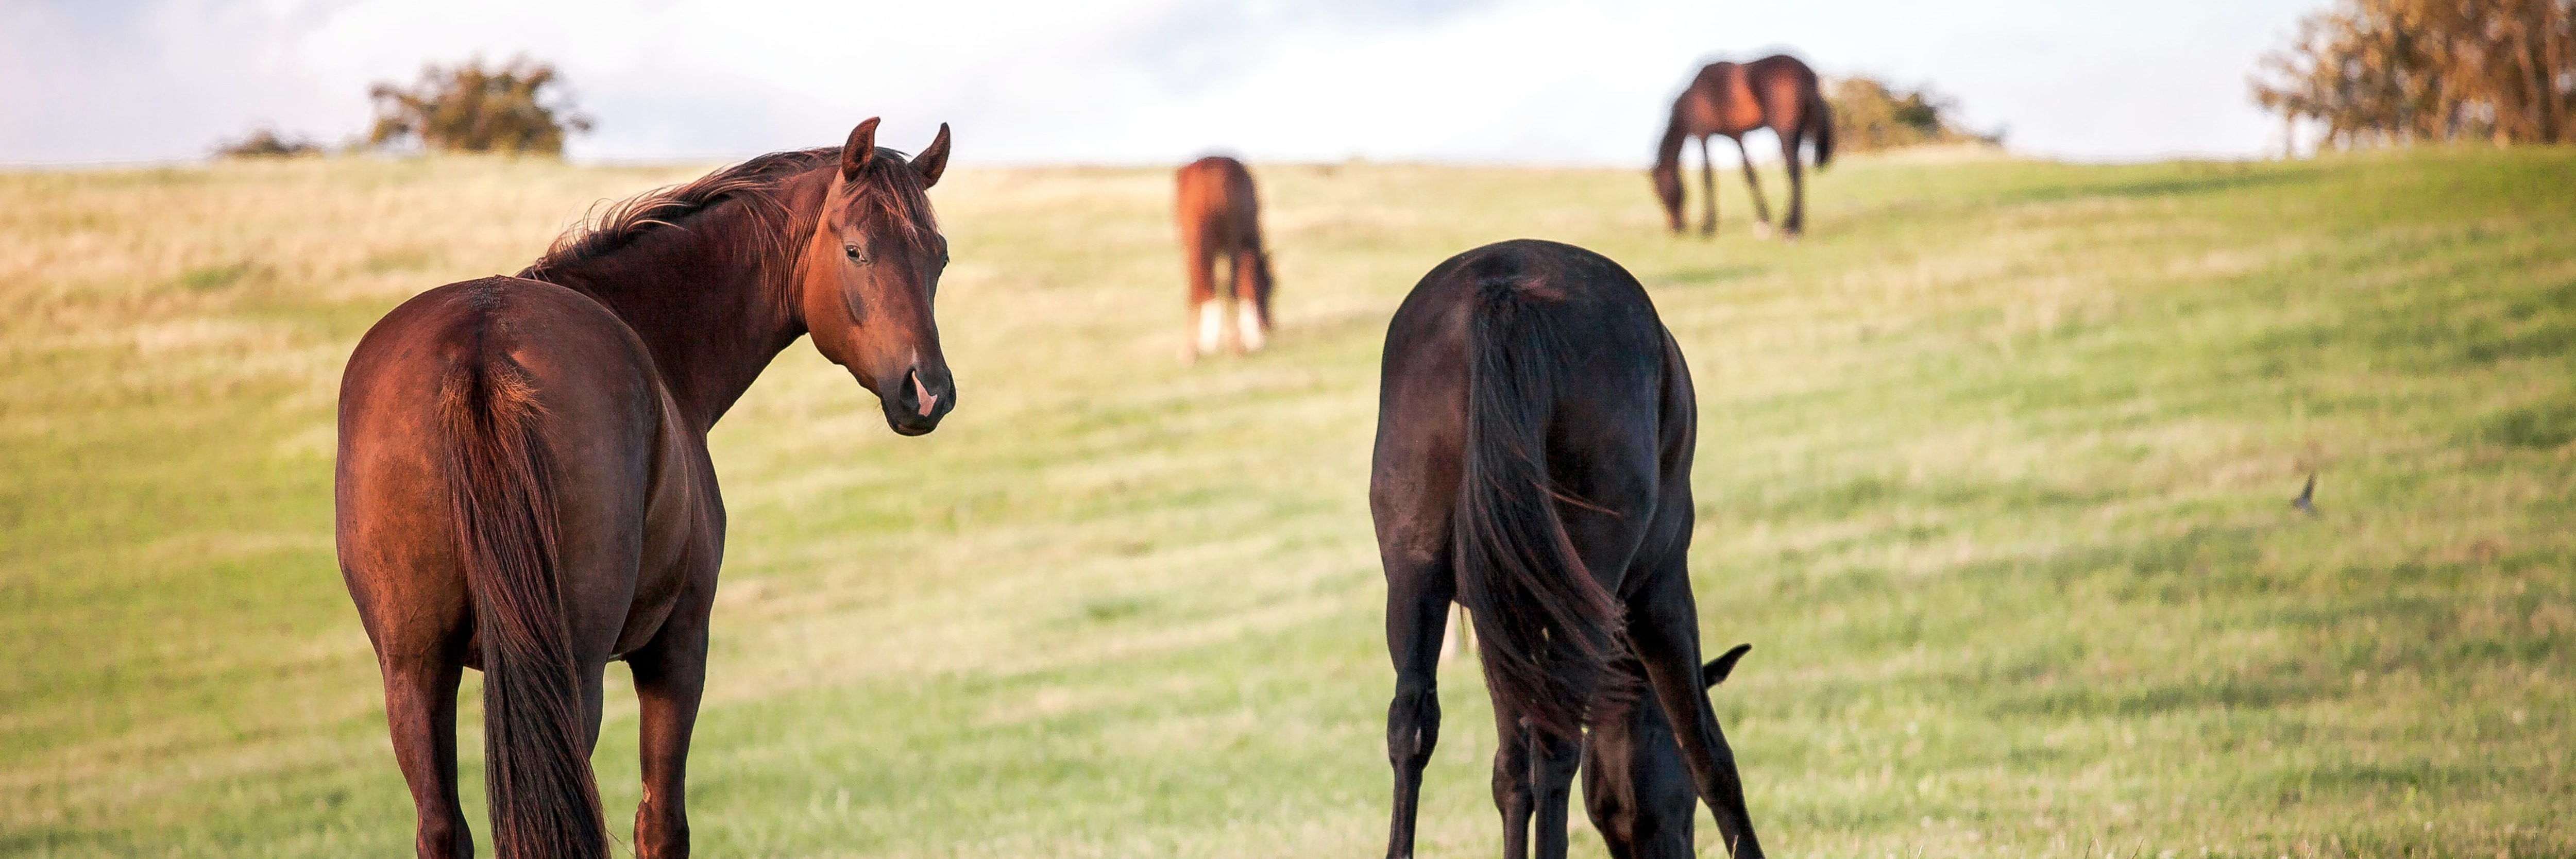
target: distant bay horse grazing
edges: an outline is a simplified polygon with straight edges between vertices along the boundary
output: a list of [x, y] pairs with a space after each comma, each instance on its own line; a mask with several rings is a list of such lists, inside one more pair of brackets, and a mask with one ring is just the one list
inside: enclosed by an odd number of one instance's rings
[[[1241, 162], [1229, 157], [1209, 155], [1177, 170], [1176, 214], [1189, 284], [1190, 332], [1185, 332], [1185, 354], [1190, 360], [1228, 345], [1240, 352], [1261, 350], [1272, 327], [1271, 307], [1272, 275], [1259, 224], [1257, 199], [1250, 174]], [[1227, 293], [1220, 296], [1214, 274], [1219, 259], [1227, 261]], [[1224, 305], [1234, 307], [1231, 321]]]
[[1388, 856], [1411, 856], [1423, 768], [1432, 754], [1440, 724], [1435, 672], [1448, 608], [1454, 600], [1469, 608], [1500, 735], [1491, 784], [1505, 825], [1505, 857], [1527, 856], [1535, 817], [1537, 856], [1564, 856], [1568, 801], [1585, 724], [1637, 690], [1608, 680], [1618, 659], [1633, 654], [1657, 705], [1670, 719], [1696, 795], [1711, 808], [1726, 844], [1742, 859], [1761, 857], [1730, 748], [1704, 697], [1697, 622], [1686, 557], [1694, 516], [1689, 478], [1695, 438], [1695, 399], [1682, 357], [1635, 278], [1607, 257], [1564, 244], [1520, 239], [1471, 250], [1439, 264], [1418, 283], [1388, 326], [1370, 501], [1388, 586], [1387, 637], [1397, 679], [1386, 735], [1395, 784]]
[[1799, 59], [1776, 54], [1748, 63], [1717, 62], [1704, 67], [1674, 104], [1650, 175], [1673, 234], [1684, 232], [1681, 154], [1685, 142], [1696, 138], [1702, 159], [1705, 214], [1702, 235], [1715, 235], [1717, 217], [1714, 163], [1709, 157], [1708, 136], [1724, 136], [1736, 142], [1760, 228], [1767, 231], [1771, 217], [1741, 135], [1759, 128], [1770, 128], [1780, 141], [1790, 186], [1789, 207], [1782, 229], [1791, 238], [1803, 233], [1803, 178], [1799, 152], [1801, 142], [1812, 140], [1815, 164], [1820, 170], [1830, 163], [1833, 150], [1832, 120], [1816, 74]]
[[589, 758], [600, 728], [604, 664], [626, 660], [640, 701], [642, 797], [633, 833], [639, 857], [687, 855], [684, 765], [701, 693], [725, 522], [706, 434], [778, 353], [804, 335], [878, 397], [888, 425], [905, 436], [930, 433], [957, 402], [931, 308], [947, 252], [924, 192], [940, 178], [950, 147], [947, 127], [914, 159], [874, 145], [876, 118], [859, 124], [842, 147], [775, 153], [616, 205], [595, 229], [568, 235], [517, 277], [492, 277], [434, 288], [393, 309], [362, 338], [346, 368], [339, 404], [337, 543], [345, 581], [380, 660], [393, 747], [416, 806], [418, 856], [457, 858], [473, 851], [457, 795], [455, 722], [461, 669], [483, 670], [489, 818], [502, 859], [605, 858], [610, 847]]

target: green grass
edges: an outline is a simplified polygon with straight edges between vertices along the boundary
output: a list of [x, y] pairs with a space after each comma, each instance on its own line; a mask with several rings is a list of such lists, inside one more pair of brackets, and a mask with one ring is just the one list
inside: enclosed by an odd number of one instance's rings
[[[868, 396], [802, 344], [792, 348], [714, 434], [734, 528], [690, 796], [702, 856], [1351, 856], [1381, 850], [1388, 783], [1381, 723], [1391, 683], [1364, 487], [1382, 323], [1417, 276], [1454, 251], [1512, 236], [1559, 238], [1607, 253], [1641, 276], [1692, 361], [1703, 407], [1694, 572], [1709, 641], [1757, 646], [1717, 698], [1766, 840], [1779, 856], [2575, 855], [2576, 514], [2576, 150], [2431, 150], [2289, 163], [2097, 166], [1850, 159], [1813, 181], [1812, 236], [1796, 245], [1751, 240], [1738, 183], [1718, 242], [1669, 239], [1635, 170], [1263, 167], [1284, 321], [1271, 352], [1182, 366], [1179, 273], [1162, 170], [959, 170], [933, 194], [955, 249], [940, 311], [962, 404], [938, 434], [896, 439]], [[357, 335], [395, 301], [438, 283], [518, 268], [591, 202], [697, 173], [502, 161], [353, 159], [102, 173], [0, 174], [0, 527], [0, 855], [401, 855], [411, 812], [384, 735], [375, 669], [332, 562], [329, 470], [337, 370]], [[1426, 787], [1425, 854], [1489, 856], [1498, 838], [1483, 775], [1494, 734], [1471, 659], [1445, 669], [1446, 732]], [[614, 821], [636, 801], [632, 695], [613, 685], [598, 764]], [[467, 790], [480, 829], [478, 691], [468, 679]], [[2316, 472], [2318, 517], [2285, 503]]]

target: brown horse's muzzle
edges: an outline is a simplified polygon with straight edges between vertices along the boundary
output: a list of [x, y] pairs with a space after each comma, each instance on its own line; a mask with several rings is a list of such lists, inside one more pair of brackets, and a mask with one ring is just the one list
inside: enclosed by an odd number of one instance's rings
[[903, 436], [918, 436], [931, 432], [955, 405], [954, 383], [945, 367], [925, 368], [917, 366], [907, 371], [895, 390], [881, 393], [880, 398], [889, 427]]

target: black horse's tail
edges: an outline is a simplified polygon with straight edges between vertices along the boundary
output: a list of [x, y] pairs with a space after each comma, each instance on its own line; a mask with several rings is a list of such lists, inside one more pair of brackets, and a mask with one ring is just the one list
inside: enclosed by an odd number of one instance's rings
[[1471, 610], [1488, 685], [1494, 696], [1516, 703], [1534, 727], [1558, 737], [1577, 736], [1590, 699], [1610, 659], [1618, 652], [1613, 636], [1620, 610], [1579, 559], [1555, 505], [1561, 497], [1546, 474], [1545, 429], [1563, 359], [1561, 341], [1550, 324], [1551, 301], [1529, 294], [1516, 276], [1496, 275], [1479, 282], [1470, 316], [1468, 393], [1462, 481], [1455, 516], [1455, 546], [1461, 601]]
[[1820, 170], [1831, 162], [1834, 146], [1832, 109], [1828, 100], [1819, 92], [1810, 97], [1810, 103], [1807, 111], [1808, 121], [1812, 127], [1815, 165]]
[[495, 853], [503, 859], [606, 859], [609, 843], [588, 757], [585, 717], [579, 699], [579, 675], [559, 594], [558, 542], [550, 457], [535, 428], [542, 409], [522, 368], [499, 358], [461, 361], [445, 380], [441, 408], [452, 438], [447, 465], [454, 527], [469, 589], [483, 669], [488, 802]]

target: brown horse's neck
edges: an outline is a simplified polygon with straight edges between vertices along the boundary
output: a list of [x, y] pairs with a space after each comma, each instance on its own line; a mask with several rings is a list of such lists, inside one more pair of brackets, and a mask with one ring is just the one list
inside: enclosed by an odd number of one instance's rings
[[1681, 102], [1677, 102], [1675, 108], [1659, 143], [1654, 168], [1660, 171], [1679, 170], [1682, 148], [1691, 133], [1684, 120]]
[[[579, 291], [603, 303], [638, 334], [652, 355], [665, 384], [689, 425], [703, 435], [732, 406], [777, 355], [807, 331], [793, 290], [797, 256], [809, 239], [825, 196], [830, 172], [819, 170], [787, 180], [774, 196], [727, 198], [648, 231], [612, 251], [587, 258], [553, 263], [543, 272], [542, 279]], [[766, 235], [784, 227], [785, 237]]]

